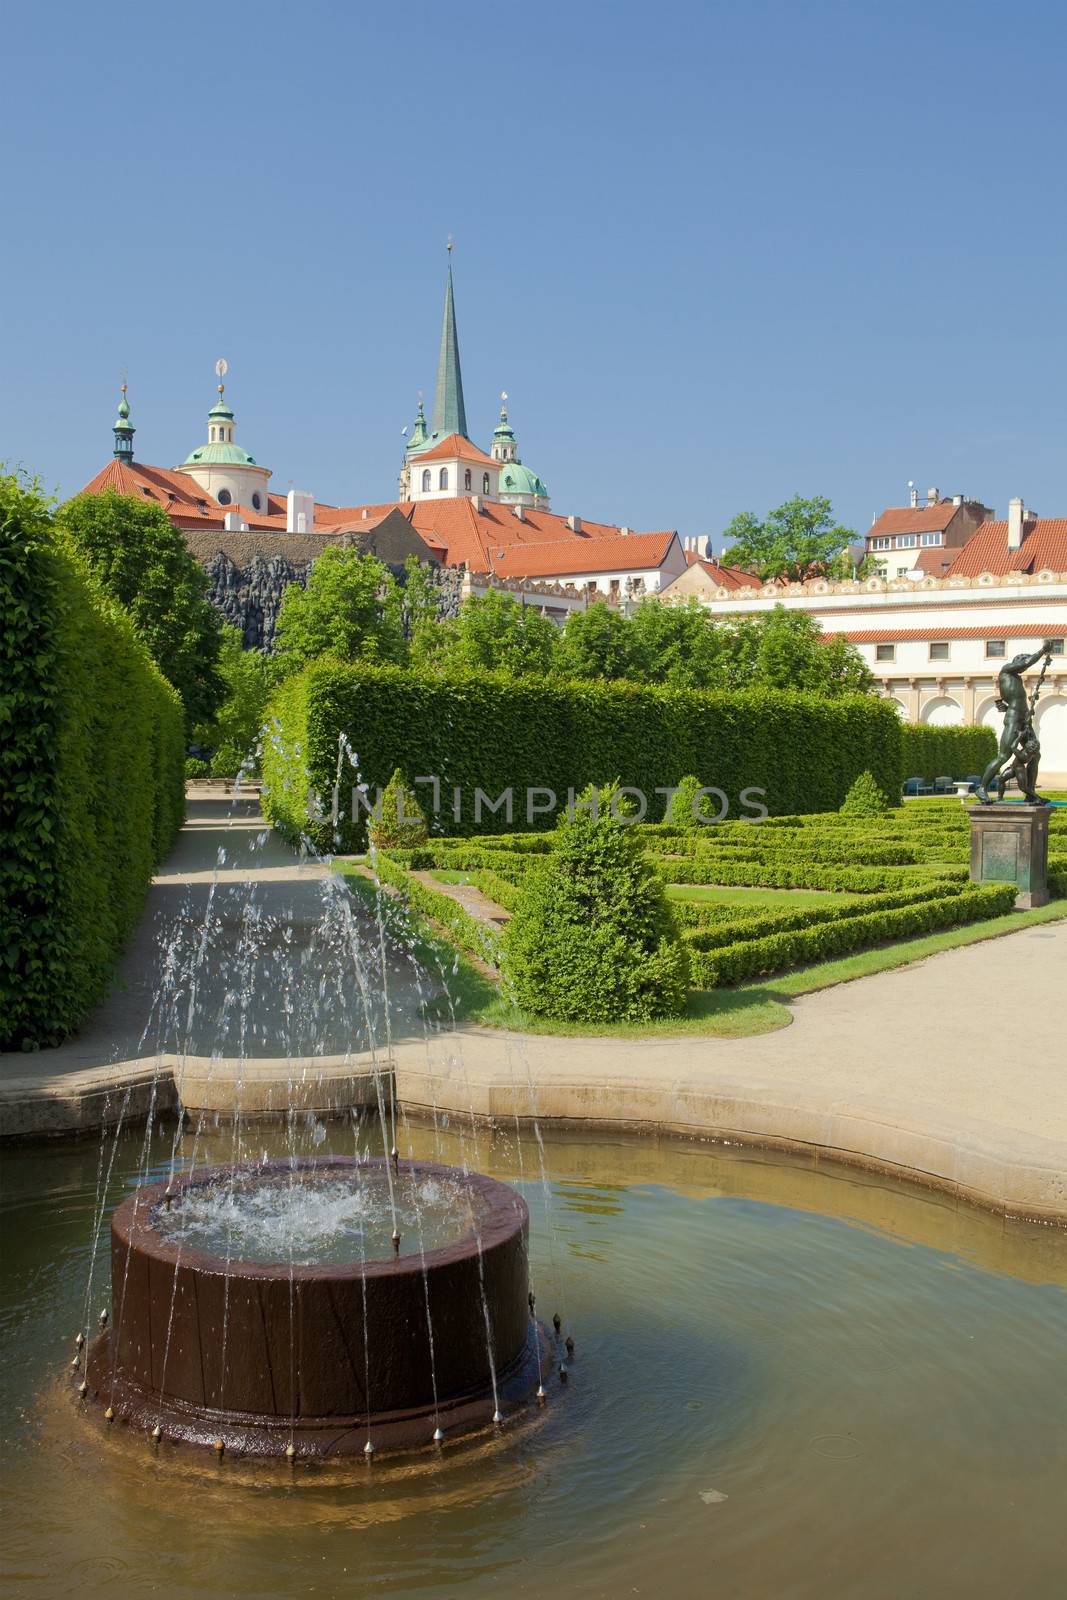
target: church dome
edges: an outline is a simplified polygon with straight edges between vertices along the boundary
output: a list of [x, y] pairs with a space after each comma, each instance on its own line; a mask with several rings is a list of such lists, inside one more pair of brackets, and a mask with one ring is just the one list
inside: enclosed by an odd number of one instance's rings
[[501, 498], [510, 495], [526, 495], [537, 498], [549, 499], [549, 493], [541, 478], [518, 461], [502, 463], [499, 481], [498, 492]]
[[234, 443], [222, 443], [214, 442], [199, 446], [186, 457], [183, 466], [222, 464], [242, 466], [256, 466], [255, 458]]

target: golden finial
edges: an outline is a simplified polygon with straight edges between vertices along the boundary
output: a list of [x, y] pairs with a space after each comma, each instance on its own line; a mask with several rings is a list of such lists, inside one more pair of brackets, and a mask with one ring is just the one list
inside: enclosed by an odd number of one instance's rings
[[451, 231], [448, 235], [446, 247], [448, 253], [451, 255], [454, 248], [454, 240]]
[[216, 374], [219, 379], [218, 388], [218, 392], [220, 396], [224, 393], [224, 384], [223, 380], [228, 371], [228, 363], [225, 358], [220, 358], [216, 361], [215, 368]]

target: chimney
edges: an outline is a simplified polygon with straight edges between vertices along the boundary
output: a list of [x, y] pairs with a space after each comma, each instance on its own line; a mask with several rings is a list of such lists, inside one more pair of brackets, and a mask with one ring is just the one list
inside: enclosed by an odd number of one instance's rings
[[1020, 497], [1010, 499], [1008, 509], [1007, 546], [1009, 550], [1020, 550], [1023, 541], [1024, 503]]
[[567, 526], [575, 533], [581, 533], [582, 529], [582, 524], [580, 516], [571, 515], [566, 518]]
[[224, 527], [225, 531], [247, 531], [248, 525], [243, 519], [239, 511], [235, 510], [225, 512], [224, 523]]
[[933, 506], [939, 503], [939, 490], [935, 487], [930, 487], [927, 492], [927, 506]]
[[513, 513], [520, 522], [525, 522], [525, 507], [520, 503], [512, 506]]
[[627, 526], [620, 526], [619, 531], [620, 536], [625, 537], [630, 535], [631, 529]]
[[473, 494], [469, 497], [473, 509], [476, 514], [480, 514], [483, 509], [483, 500], [481, 494]]
[[314, 497], [309, 492], [290, 489], [287, 496], [286, 531], [290, 533], [311, 534], [314, 529]]
[[913, 483], [909, 483], [910, 497], [910, 507], [915, 510], [918, 506], [918, 492]]

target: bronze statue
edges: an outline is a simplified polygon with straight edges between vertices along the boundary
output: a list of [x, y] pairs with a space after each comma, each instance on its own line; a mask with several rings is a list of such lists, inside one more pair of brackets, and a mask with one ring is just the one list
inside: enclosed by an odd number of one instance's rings
[[[988, 766], [974, 792], [981, 804], [993, 804], [993, 798], [989, 792], [990, 786], [996, 784], [997, 800], [1003, 800], [1007, 782], [1014, 777], [1028, 804], [1047, 805], [1048, 801], [1036, 793], [1040, 746], [1034, 727], [1034, 708], [1053, 654], [1050, 642], [1046, 640], [1034, 654], [1017, 656], [1001, 668], [997, 683], [999, 695], [995, 705], [1006, 714], [997, 755]], [[1044, 667], [1029, 698], [1021, 675], [1044, 657]]]

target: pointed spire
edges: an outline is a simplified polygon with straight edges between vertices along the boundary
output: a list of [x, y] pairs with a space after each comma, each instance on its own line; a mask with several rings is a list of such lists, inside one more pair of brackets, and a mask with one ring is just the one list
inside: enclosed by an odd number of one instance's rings
[[467, 431], [457, 330], [455, 316], [451, 256], [453, 245], [450, 236], [448, 244], [449, 261], [434, 405], [431, 424], [433, 432], [442, 435], [458, 433], [467, 438]]
[[130, 407], [127, 396], [127, 384], [124, 380], [121, 387], [122, 394], [118, 409], [117, 420], [113, 426], [113, 432], [115, 441], [113, 454], [116, 459], [128, 462], [133, 461], [133, 436], [136, 430], [130, 421]]

